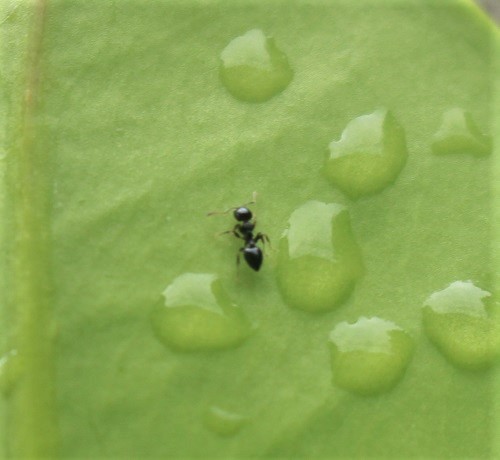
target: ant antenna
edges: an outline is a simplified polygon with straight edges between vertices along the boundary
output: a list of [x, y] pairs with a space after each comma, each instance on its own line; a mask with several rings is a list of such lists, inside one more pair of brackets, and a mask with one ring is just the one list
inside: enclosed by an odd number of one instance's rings
[[229, 211], [237, 209], [237, 208], [233, 207], [235, 208], [230, 208], [224, 211], [213, 211], [206, 214], [208, 216], [216, 215], [220, 215], [227, 214]]
[[232, 207], [224, 211], [214, 211], [207, 213], [207, 216], [218, 215], [222, 215], [226, 214], [231, 211], [233, 211], [241, 207], [246, 206], [252, 204], [256, 204], [257, 193], [255, 190], [252, 194], [252, 201], [246, 203], [242, 205], [234, 207]]

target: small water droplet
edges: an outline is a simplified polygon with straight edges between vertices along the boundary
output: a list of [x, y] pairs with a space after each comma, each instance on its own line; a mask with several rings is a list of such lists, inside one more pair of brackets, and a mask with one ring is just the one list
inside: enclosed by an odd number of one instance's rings
[[429, 338], [449, 361], [460, 367], [468, 369], [481, 369], [489, 367], [498, 355], [500, 348], [500, 326], [498, 320], [493, 314], [492, 307], [493, 303], [491, 293], [476, 286], [470, 281], [455, 281], [444, 289], [434, 293], [423, 303], [423, 319], [425, 331]]
[[329, 153], [324, 170], [327, 177], [331, 182], [351, 198], [355, 199], [367, 195], [379, 192], [395, 181], [405, 164], [407, 156], [407, 150], [404, 131], [392, 114], [385, 109], [380, 109], [370, 114], [361, 116], [351, 121], [344, 130], [340, 140], [331, 142], [329, 146]]
[[152, 317], [153, 328], [157, 336], [165, 345], [181, 351], [214, 350], [238, 346], [247, 338], [251, 331], [251, 326], [241, 310], [227, 296], [218, 277], [212, 274], [204, 274], [186, 273], [175, 279], [163, 292], [165, 299], [154, 311]]
[[236, 98], [248, 102], [261, 102], [266, 101], [284, 90], [292, 80], [293, 72], [288, 62], [287, 56], [276, 46], [273, 37], [266, 37], [262, 30], [254, 29], [232, 40], [221, 53], [220, 77], [222, 82], [230, 93]]
[[20, 368], [19, 359], [18, 355], [17, 350], [12, 350], [4, 354], [0, 359], [0, 392], [4, 397], [8, 396], [13, 389], [19, 377], [20, 373]]
[[467, 154], [471, 154], [478, 157], [489, 155], [492, 150], [492, 143], [490, 137], [482, 133], [470, 114], [462, 109], [458, 108], [454, 108], [447, 111], [443, 114], [442, 122], [439, 129], [435, 134], [431, 145], [433, 153], [437, 155], [461, 153]]
[[206, 428], [215, 433], [222, 436], [230, 436], [234, 435], [241, 430], [242, 426], [247, 422], [247, 417], [241, 415], [233, 412], [228, 411], [217, 406], [210, 406], [204, 415], [204, 424]]
[[339, 323], [332, 331], [329, 339], [333, 380], [336, 385], [348, 391], [363, 395], [370, 395], [380, 393], [391, 389], [402, 377], [412, 357], [414, 345], [412, 338], [400, 327], [392, 322], [376, 317], [371, 318], [361, 317], [353, 324], [346, 322]]
[[279, 244], [278, 273], [278, 283], [284, 299], [290, 306], [310, 312], [319, 312], [333, 309], [346, 299], [351, 292], [356, 281], [363, 272], [360, 252], [351, 231], [349, 214], [346, 208], [340, 204], [309, 201], [294, 211], [289, 220], [289, 224], [282, 237]]

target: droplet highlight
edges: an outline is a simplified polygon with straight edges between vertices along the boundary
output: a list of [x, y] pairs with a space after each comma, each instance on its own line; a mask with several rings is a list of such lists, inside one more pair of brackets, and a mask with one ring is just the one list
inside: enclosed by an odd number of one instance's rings
[[340, 140], [331, 142], [329, 146], [329, 152], [324, 171], [327, 178], [344, 193], [353, 199], [379, 192], [394, 182], [405, 165], [407, 157], [407, 149], [404, 131], [392, 114], [387, 109], [380, 109], [370, 114], [361, 116], [351, 121], [342, 133]]
[[437, 155], [458, 154], [469, 154], [478, 157], [483, 157], [489, 155], [492, 150], [492, 143], [491, 138], [482, 132], [474, 120], [471, 114], [459, 108], [454, 108], [447, 111], [443, 114], [441, 125], [439, 129], [433, 137], [431, 147], [433, 153]]
[[459, 367], [471, 370], [478, 370], [490, 367], [498, 356], [500, 349], [500, 328], [498, 315], [493, 311], [494, 303], [491, 293], [476, 287], [472, 281], [455, 281], [445, 288], [430, 295], [423, 305], [423, 320], [425, 332], [431, 341], [450, 362]]
[[158, 339], [167, 346], [180, 351], [219, 350], [238, 346], [250, 335], [251, 326], [241, 309], [230, 300], [223, 288], [219, 278], [212, 274], [204, 274], [186, 273], [177, 278], [163, 291], [164, 301], [155, 308], [152, 317], [152, 325]]
[[242, 101], [249, 102], [264, 102], [283, 91], [292, 80], [293, 72], [289, 64], [287, 56], [277, 47], [272, 37], [266, 37], [262, 30], [254, 29], [232, 40], [221, 53], [220, 76], [222, 82], [232, 96]]
[[322, 312], [332, 310], [344, 301], [352, 291], [356, 281], [361, 275], [363, 271], [360, 252], [351, 230], [349, 214], [346, 207], [340, 204], [309, 201], [293, 212], [289, 220], [288, 226], [280, 240], [277, 271], [279, 288], [286, 303], [295, 308], [310, 312]]
[[221, 408], [217, 406], [212, 406], [205, 412], [203, 421], [206, 428], [217, 435], [224, 436], [232, 436], [238, 433], [247, 421], [247, 417]]
[[361, 317], [355, 323], [341, 322], [330, 333], [329, 341], [331, 356], [331, 362], [334, 384], [350, 392], [362, 395], [373, 395], [387, 391], [394, 387], [403, 376], [413, 354], [414, 342], [407, 332], [392, 322], [376, 317], [371, 318]]

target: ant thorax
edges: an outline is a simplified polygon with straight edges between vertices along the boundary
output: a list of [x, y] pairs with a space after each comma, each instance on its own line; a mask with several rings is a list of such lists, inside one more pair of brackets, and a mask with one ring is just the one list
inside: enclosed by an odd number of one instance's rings
[[253, 231], [255, 227], [255, 224], [252, 222], [243, 222], [243, 223], [239, 225], [239, 228], [242, 233], [246, 235], [247, 234], [251, 234]]

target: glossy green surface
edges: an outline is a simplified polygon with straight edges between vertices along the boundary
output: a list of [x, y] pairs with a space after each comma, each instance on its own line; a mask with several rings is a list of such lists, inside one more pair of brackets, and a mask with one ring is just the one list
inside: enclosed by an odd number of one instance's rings
[[472, 370], [480, 370], [489, 367], [496, 362], [500, 351], [500, 339], [499, 304], [492, 297], [491, 293], [480, 289], [471, 282], [456, 281], [445, 288], [432, 294], [423, 304], [423, 318], [425, 331], [429, 338], [450, 362], [460, 367]]
[[263, 31], [256, 28], [232, 40], [221, 53], [220, 76], [222, 82], [233, 96], [243, 101], [250, 102], [263, 102], [278, 94], [286, 88], [292, 79], [293, 73], [288, 61], [286, 54], [277, 47], [272, 37], [266, 37]]
[[490, 155], [492, 148], [490, 136], [484, 134], [477, 125], [470, 113], [468, 113], [458, 108], [447, 110], [443, 115], [442, 123], [438, 130], [433, 137], [432, 148], [433, 152], [437, 155], [450, 154], [469, 154], [480, 157]]
[[356, 322], [350, 323], [344, 322], [337, 324], [330, 334], [329, 339], [333, 380], [336, 385], [351, 392], [362, 395], [371, 395], [387, 391], [394, 387], [402, 377], [411, 360], [414, 344], [410, 336], [396, 324], [376, 317], [371, 318], [361, 317]]
[[310, 312], [325, 312], [333, 309], [346, 300], [354, 288], [356, 282], [362, 274], [363, 270], [361, 255], [352, 232], [349, 215], [346, 207], [335, 203], [325, 203], [317, 201], [308, 201], [294, 211], [291, 215], [286, 229], [280, 239], [277, 272], [278, 285], [286, 303], [295, 308]]
[[231, 348], [239, 345], [246, 339], [250, 331], [250, 325], [241, 310], [229, 299], [216, 275], [186, 273], [176, 278], [163, 292], [164, 299], [154, 309], [151, 319], [153, 329], [160, 341], [169, 347], [181, 351], [190, 351], [213, 350]]
[[[228, 1], [51, 0], [29, 1], [2, 2], [2, 124], [2, 226], [2, 287], [2, 326], [5, 331], [0, 357], [16, 348], [24, 373], [0, 408], [10, 454], [21, 456], [59, 453], [66, 458], [183, 457], [241, 458], [246, 456], [271, 457], [491, 457], [494, 435], [493, 372], [469, 373], [450, 364], [427, 338], [422, 326], [422, 302], [456, 280], [477, 280], [482, 289], [494, 293], [492, 274], [493, 155], [479, 159], [471, 155], [432, 155], [432, 142], [446, 111], [457, 107], [470, 113], [481, 132], [496, 137], [498, 129], [492, 116], [497, 31], [469, 2], [412, 0]], [[278, 242], [292, 213], [310, 200], [347, 206], [354, 237], [361, 249], [365, 271], [350, 297], [331, 312], [313, 314], [288, 307], [277, 286]], [[212, 273], [257, 330], [236, 349], [181, 353], [164, 346], [152, 329], [151, 314], [166, 287], [184, 273]], [[381, 317], [410, 333], [416, 350], [401, 381], [389, 391], [364, 398], [333, 386], [328, 337], [335, 324], [364, 317]], [[408, 159], [395, 181], [380, 192], [353, 201], [324, 177], [325, 153], [352, 120], [385, 106], [405, 131]], [[282, 92], [261, 103], [243, 102], [232, 95], [220, 80], [220, 55], [231, 41], [254, 29], [262, 30], [286, 56], [294, 76]], [[272, 239], [259, 274], [242, 265], [237, 273], [235, 257], [241, 242], [229, 235], [213, 236], [234, 226], [231, 215], [207, 218], [205, 213], [246, 203], [257, 190], [257, 228]], [[222, 436], [206, 426], [205, 413], [212, 405], [249, 418], [232, 436]]]
[[211, 406], [206, 411], [204, 417], [204, 423], [207, 429], [216, 434], [222, 436], [230, 436], [234, 435], [239, 431], [240, 431], [246, 421], [245, 417], [239, 414], [233, 413], [216, 406]]
[[405, 164], [407, 157], [407, 149], [404, 131], [391, 112], [384, 109], [379, 109], [372, 113], [360, 116], [349, 122], [340, 139], [332, 141], [329, 145], [329, 153], [325, 166], [325, 175], [332, 183], [353, 199], [379, 192], [395, 181]]

